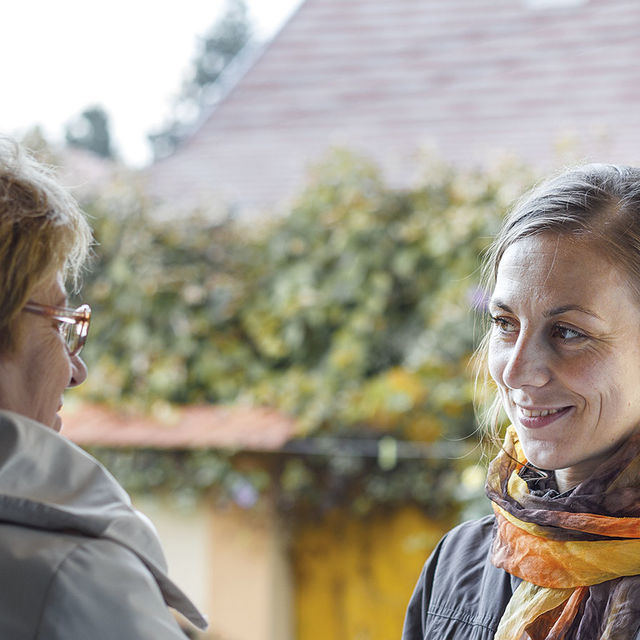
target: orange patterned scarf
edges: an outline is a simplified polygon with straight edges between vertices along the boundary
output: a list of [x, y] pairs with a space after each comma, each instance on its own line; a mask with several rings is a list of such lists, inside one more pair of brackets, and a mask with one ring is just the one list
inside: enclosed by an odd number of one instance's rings
[[496, 526], [492, 552], [492, 564], [522, 579], [506, 608], [495, 636], [495, 640], [633, 640], [640, 629], [640, 434], [634, 435], [589, 478], [569, 492], [561, 494], [549, 489], [535, 490], [532, 482], [523, 478], [529, 470], [515, 430], [509, 427], [502, 452], [490, 464], [486, 488], [496, 516]]

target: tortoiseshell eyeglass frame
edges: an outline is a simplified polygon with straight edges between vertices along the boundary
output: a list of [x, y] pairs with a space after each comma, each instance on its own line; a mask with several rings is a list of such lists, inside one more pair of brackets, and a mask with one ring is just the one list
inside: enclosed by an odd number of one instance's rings
[[75, 356], [80, 352], [86, 341], [90, 324], [91, 312], [89, 305], [84, 304], [75, 309], [41, 304], [33, 302], [28, 302], [24, 308], [25, 311], [52, 318], [60, 323], [60, 331], [65, 340], [70, 356]]

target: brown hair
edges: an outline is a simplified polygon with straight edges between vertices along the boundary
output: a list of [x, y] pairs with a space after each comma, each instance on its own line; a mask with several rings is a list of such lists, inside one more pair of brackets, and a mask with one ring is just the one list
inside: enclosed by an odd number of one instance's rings
[[34, 288], [46, 279], [59, 273], [77, 286], [80, 271], [86, 260], [91, 242], [91, 231], [75, 200], [54, 178], [51, 170], [38, 162], [14, 141], [0, 136], [0, 272], [2, 276], [0, 283], [0, 353], [14, 346], [16, 320]]
[[[485, 255], [483, 274], [484, 291], [491, 292], [495, 286], [499, 264], [507, 248], [521, 239], [544, 233], [551, 233], [582, 238], [592, 243], [594, 249], [626, 273], [628, 283], [640, 305], [640, 168], [605, 164], [590, 164], [571, 169], [543, 182], [522, 197], [507, 215], [499, 232]], [[484, 409], [479, 406], [480, 425], [495, 436], [498, 430], [501, 404], [499, 397], [495, 393], [492, 403]], [[485, 390], [490, 383], [487, 364], [489, 331], [487, 331], [476, 352], [476, 382], [483, 381]]]

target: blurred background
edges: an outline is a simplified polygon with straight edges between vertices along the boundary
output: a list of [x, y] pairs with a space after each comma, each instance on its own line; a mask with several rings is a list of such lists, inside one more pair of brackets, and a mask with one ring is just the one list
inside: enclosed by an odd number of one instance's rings
[[425, 559], [444, 532], [463, 519], [488, 513], [483, 487], [488, 451], [477, 434], [470, 360], [483, 330], [484, 293], [479, 286], [479, 260], [511, 202], [543, 175], [578, 161], [639, 163], [640, 3], [630, 0], [260, 0], [89, 3], [69, 0], [52, 3], [25, 0], [2, 15], [0, 57], [4, 81], [0, 126], [54, 166], [90, 216], [96, 234], [95, 257], [81, 296], [95, 311], [85, 353], [90, 378], [65, 398], [64, 433], [104, 462], [158, 526], [174, 577], [211, 618], [210, 632], [195, 637], [223, 640], [386, 640], [400, 635], [406, 605]]

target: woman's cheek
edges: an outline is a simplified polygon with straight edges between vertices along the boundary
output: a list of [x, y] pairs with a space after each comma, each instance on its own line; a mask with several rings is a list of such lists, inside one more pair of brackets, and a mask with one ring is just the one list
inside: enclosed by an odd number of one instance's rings
[[502, 374], [504, 370], [505, 362], [505, 357], [501, 349], [497, 346], [493, 340], [489, 344], [488, 359], [488, 367], [490, 375], [496, 384], [500, 387], [502, 386]]

